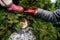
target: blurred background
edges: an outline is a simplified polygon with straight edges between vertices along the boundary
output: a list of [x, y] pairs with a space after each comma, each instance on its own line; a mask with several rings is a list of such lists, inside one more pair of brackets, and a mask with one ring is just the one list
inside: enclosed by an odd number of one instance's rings
[[[35, 35], [36, 36], [36, 40], [60, 40], [60, 22], [54, 23], [46, 22], [46, 21], [36, 17], [32, 15], [28, 15], [27, 13], [27, 15], [23, 13], [14, 13], [10, 11], [7, 11], [4, 7], [0, 6], [0, 40], [8, 40], [9, 36], [15, 31], [19, 31], [17, 30], [21, 29], [21, 23], [20, 25], [19, 20], [21, 20], [21, 18], [25, 18], [30, 20], [30, 24], [29, 27], [33, 28], [31, 30], [34, 36]], [[17, 5], [23, 6], [25, 8], [29, 7], [34, 8], [41, 8], [46, 10], [53, 11], [59, 8], [60, 8], [60, 3], [59, 2], [60, 0], [13, 0], [13, 2]]]

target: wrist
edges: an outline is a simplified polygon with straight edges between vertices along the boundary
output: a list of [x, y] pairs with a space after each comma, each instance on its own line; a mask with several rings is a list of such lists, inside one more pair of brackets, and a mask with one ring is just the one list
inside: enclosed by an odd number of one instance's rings
[[39, 8], [36, 9], [38, 13], [43, 13], [43, 9]]
[[32, 9], [30, 14], [35, 15], [37, 11], [35, 10], [37, 9], [33, 9], [33, 11]]
[[38, 11], [37, 10], [36, 8], [34, 14], [35, 15], [36, 15]]

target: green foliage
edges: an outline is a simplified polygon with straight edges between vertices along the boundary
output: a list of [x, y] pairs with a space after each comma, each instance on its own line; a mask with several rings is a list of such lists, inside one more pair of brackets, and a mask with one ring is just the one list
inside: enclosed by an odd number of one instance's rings
[[[20, 29], [22, 25], [19, 23], [19, 20], [22, 20], [19, 18], [24, 17], [30, 20], [30, 25], [29, 26], [33, 29], [31, 29], [33, 34], [36, 36], [36, 40], [57, 40], [57, 34], [59, 38], [60, 37], [60, 33], [59, 32], [60, 28], [59, 27], [60, 23], [56, 23], [54, 24], [49, 22], [45, 22], [45, 21], [39, 18], [35, 17], [34, 17], [31, 15], [26, 15], [22, 13], [17, 14], [19, 13], [15, 13], [8, 11], [7, 11], [3, 9], [1, 10], [0, 11], [0, 37], [1, 39], [0, 40], [8, 40], [8, 38], [12, 32], [13, 33], [15, 31], [19, 30]], [[19, 5], [24, 7], [25, 8], [29, 7], [34, 8], [38, 8], [36, 7], [42, 8], [47, 10], [54, 11], [55, 9], [55, 5], [50, 2], [50, 0], [20, 0], [19, 3]]]
[[60, 8], [60, 0], [57, 0], [56, 4], [56, 8]]

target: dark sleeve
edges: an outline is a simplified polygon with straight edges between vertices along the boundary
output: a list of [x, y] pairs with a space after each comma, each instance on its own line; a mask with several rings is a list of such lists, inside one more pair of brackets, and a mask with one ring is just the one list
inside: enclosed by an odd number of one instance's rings
[[34, 15], [38, 16], [38, 17], [50, 22], [57, 22], [58, 20], [59, 18], [60, 20], [60, 9], [58, 9], [53, 12], [45, 10], [38, 8], [37, 9], [37, 13]]

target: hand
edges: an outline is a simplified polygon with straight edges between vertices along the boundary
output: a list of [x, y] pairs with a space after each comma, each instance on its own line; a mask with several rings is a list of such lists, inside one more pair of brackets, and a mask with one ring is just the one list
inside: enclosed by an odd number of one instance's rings
[[32, 8], [28, 8], [23, 11], [26, 13], [28, 13], [34, 15], [36, 11], [36, 9]]
[[10, 11], [12, 11], [16, 13], [18, 12], [22, 12], [24, 10], [23, 7], [15, 5], [16, 4], [11, 4], [7, 9]]

